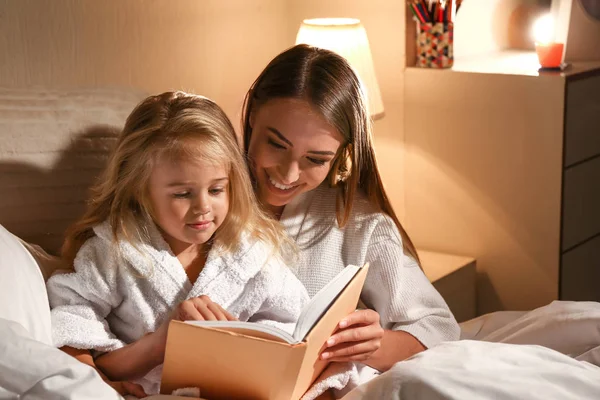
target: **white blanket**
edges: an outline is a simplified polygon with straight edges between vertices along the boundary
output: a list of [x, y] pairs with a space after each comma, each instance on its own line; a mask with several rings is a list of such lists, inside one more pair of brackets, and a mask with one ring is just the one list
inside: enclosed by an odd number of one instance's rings
[[546, 400], [551, 399], [569, 400], [596, 399], [600, 398], [600, 368], [585, 362], [581, 362], [545, 347], [526, 345], [517, 345], [463, 340], [463, 341], [444, 343], [403, 362], [398, 363], [389, 371], [355, 389], [342, 399], [347, 400], [370, 399], [411, 400], [423, 399], [432, 400], [462, 400], [467, 399], [488, 400]]
[[600, 399], [600, 312], [600, 303], [556, 301], [548, 305], [528, 312], [498, 312], [485, 315], [461, 324], [461, 341], [441, 344], [406, 361], [396, 364], [392, 369], [349, 393], [342, 399], [347, 400], [384, 398], [409, 400], [416, 399], [483, 399], [505, 400], [536, 399]]
[[555, 301], [548, 305], [528, 312], [497, 312], [479, 317], [461, 324], [462, 333], [461, 338], [500, 343], [521, 344], [534, 344], [544, 346], [581, 361], [587, 361], [600, 367], [600, 303], [591, 302]]

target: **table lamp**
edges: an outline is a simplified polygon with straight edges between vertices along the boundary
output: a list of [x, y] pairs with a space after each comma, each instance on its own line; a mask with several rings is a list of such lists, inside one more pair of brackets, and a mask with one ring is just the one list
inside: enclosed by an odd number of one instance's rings
[[345, 58], [354, 69], [360, 80], [366, 95], [370, 115], [374, 120], [384, 116], [384, 108], [374, 69], [373, 62], [366, 31], [358, 19], [342, 18], [319, 18], [304, 20], [299, 29], [296, 40], [296, 44], [306, 44], [333, 51]]

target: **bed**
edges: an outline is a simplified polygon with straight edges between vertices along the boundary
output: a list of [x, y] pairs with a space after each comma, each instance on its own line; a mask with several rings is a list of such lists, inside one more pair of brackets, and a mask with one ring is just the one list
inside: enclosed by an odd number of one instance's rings
[[[82, 212], [87, 189], [102, 168], [119, 129], [130, 111], [144, 95], [141, 91], [130, 89], [51, 90], [39, 89], [21, 90], [0, 88], [0, 294], [0, 399], [15, 398], [17, 392], [24, 398], [54, 398], [117, 399], [122, 398], [109, 388], [92, 369], [69, 358], [51, 345], [49, 313], [44, 282], [61, 263], [51, 255], [58, 253], [64, 229]], [[592, 302], [555, 302], [545, 307], [527, 312], [501, 312], [483, 316], [461, 324], [463, 341], [445, 343], [398, 364], [389, 371], [346, 394], [345, 399], [496, 399], [588, 399], [600, 397], [600, 305]], [[153, 396], [157, 399], [171, 396]]]

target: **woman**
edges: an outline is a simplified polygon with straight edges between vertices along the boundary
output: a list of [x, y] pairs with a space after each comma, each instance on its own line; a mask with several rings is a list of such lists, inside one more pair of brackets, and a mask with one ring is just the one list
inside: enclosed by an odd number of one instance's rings
[[368, 309], [355, 312], [340, 322], [339, 331], [330, 338], [321, 358], [335, 361], [359, 361], [379, 371], [386, 371], [394, 364], [441, 342], [459, 339], [459, 327], [444, 301], [426, 278], [419, 266], [416, 250], [400, 223], [386, 195], [377, 166], [372, 140], [369, 116], [363, 97], [359, 80], [346, 60], [332, 52], [299, 44], [274, 58], [256, 80], [246, 95], [243, 116], [244, 144], [259, 201], [284, 227], [300, 248], [300, 259], [294, 271], [312, 296], [348, 264], [361, 265], [369, 261], [370, 270], [360, 299]]

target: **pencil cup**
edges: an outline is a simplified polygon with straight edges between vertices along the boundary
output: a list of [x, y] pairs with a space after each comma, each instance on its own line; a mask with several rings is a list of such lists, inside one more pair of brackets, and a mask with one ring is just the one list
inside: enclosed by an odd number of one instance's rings
[[453, 64], [453, 22], [444, 23], [439, 22], [437, 23], [418, 23], [417, 46], [417, 66], [427, 68], [450, 68]]

